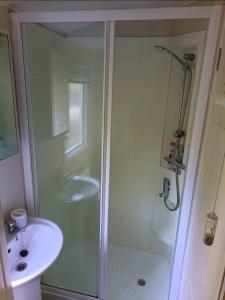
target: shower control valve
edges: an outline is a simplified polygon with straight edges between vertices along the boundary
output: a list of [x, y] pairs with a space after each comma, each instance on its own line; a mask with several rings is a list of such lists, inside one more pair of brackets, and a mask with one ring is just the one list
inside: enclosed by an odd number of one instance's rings
[[166, 200], [168, 199], [170, 190], [170, 179], [168, 178], [164, 178], [163, 181], [163, 192], [160, 193], [159, 196], [164, 198]]
[[179, 128], [175, 133], [175, 137], [180, 139], [185, 136], [185, 132], [183, 130], [179, 130]]

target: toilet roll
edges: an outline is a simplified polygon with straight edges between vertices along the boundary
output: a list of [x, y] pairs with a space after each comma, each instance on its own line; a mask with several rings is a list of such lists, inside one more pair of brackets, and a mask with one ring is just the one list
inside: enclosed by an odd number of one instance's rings
[[16, 223], [17, 228], [20, 229], [24, 228], [27, 224], [27, 213], [26, 209], [18, 208], [20, 209], [16, 209], [10, 212], [11, 219], [15, 221]]

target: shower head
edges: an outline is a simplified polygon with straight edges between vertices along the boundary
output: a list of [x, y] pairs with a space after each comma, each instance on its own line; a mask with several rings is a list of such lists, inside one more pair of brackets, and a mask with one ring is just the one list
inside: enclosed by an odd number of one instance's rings
[[[173, 56], [181, 65], [182, 63], [182, 65], [186, 71], [191, 69], [190, 65], [187, 63], [181, 58], [171, 50], [163, 46], [158, 45], [154, 45], [156, 46], [154, 47], [160, 51], [165, 54], [169, 54]], [[185, 55], [184, 53], [184, 59], [186, 60], [193, 61], [195, 59], [195, 55], [190, 53], [186, 53]]]
[[163, 53], [168, 54], [172, 54], [172, 51], [167, 48], [163, 46], [158, 45], [154, 45], [156, 46], [154, 47]]

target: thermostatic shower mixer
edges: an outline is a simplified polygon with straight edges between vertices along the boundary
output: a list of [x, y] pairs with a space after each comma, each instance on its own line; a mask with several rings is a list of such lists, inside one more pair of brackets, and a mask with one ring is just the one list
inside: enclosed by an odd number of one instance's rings
[[167, 200], [169, 196], [170, 188], [170, 179], [168, 178], [164, 178], [163, 181], [163, 192], [160, 193], [159, 196], [164, 198], [164, 200]]

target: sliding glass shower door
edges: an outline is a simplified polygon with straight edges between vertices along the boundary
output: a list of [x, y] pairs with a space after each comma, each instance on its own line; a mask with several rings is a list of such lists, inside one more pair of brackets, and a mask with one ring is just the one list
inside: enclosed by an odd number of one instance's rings
[[[113, 71], [111, 139], [109, 197], [108, 273], [107, 300], [164, 300], [168, 300], [172, 271], [173, 261], [182, 204], [183, 188], [185, 180], [196, 102], [196, 93], [203, 55], [205, 31], [208, 25], [207, 21], [197, 20], [161, 20], [145, 21], [115, 21], [114, 56]], [[171, 149], [176, 143], [176, 136], [181, 113], [184, 118], [182, 128], [183, 137], [179, 147], [179, 154], [183, 157], [168, 163], [167, 159], [172, 157], [173, 153]], [[192, 82], [184, 84], [184, 77], [192, 75]], [[175, 169], [172, 163], [179, 163], [184, 168]], [[189, 70], [188, 75], [185, 67]], [[185, 89], [187, 85], [189, 92]]]
[[[105, 22], [35, 23], [23, 23], [23, 43], [33, 174], [33, 182], [36, 214], [41, 217], [53, 220], [61, 227], [64, 237], [64, 245], [61, 255], [42, 279], [42, 283], [52, 288], [69, 291], [96, 297], [106, 300], [145, 300], [149, 298], [160, 300], [168, 299], [172, 275], [173, 261], [182, 202], [182, 194], [187, 169], [180, 171], [178, 184], [174, 176], [174, 170], [164, 159], [170, 152], [170, 147], [174, 141], [182, 93], [183, 67], [177, 61], [183, 61], [185, 54], [191, 54], [195, 60], [189, 61], [193, 76], [189, 100], [186, 107], [184, 125], [185, 138], [182, 145], [182, 164], [187, 165], [197, 97], [198, 84], [204, 47], [205, 33], [208, 25], [207, 21], [196, 20], [196, 24], [189, 20], [170, 20], [134, 21], [116, 21], [114, 37], [112, 31], [114, 23], [109, 21], [112, 30], [105, 30]], [[180, 189], [181, 205], [174, 211], [168, 210], [163, 203], [164, 181], [170, 182], [170, 190], [167, 200], [172, 206], [176, 206], [178, 188]], [[112, 42], [114, 42], [114, 57], [112, 53]], [[108, 199], [102, 199], [103, 192]], [[160, 48], [168, 51], [159, 52]], [[108, 262], [107, 275], [105, 269]], [[109, 223], [108, 236], [106, 231]]]
[[99, 259], [99, 239], [100, 225], [102, 137], [104, 55], [104, 39], [105, 26], [104, 22], [89, 23], [85, 22], [74, 22], [72, 23], [28, 23], [23, 25], [23, 41], [30, 130], [33, 172], [33, 182], [35, 193], [36, 214], [41, 217], [52, 220], [58, 224], [63, 231], [64, 239], [64, 246], [59, 258], [42, 279], [42, 283], [49, 286], [98, 297]]

